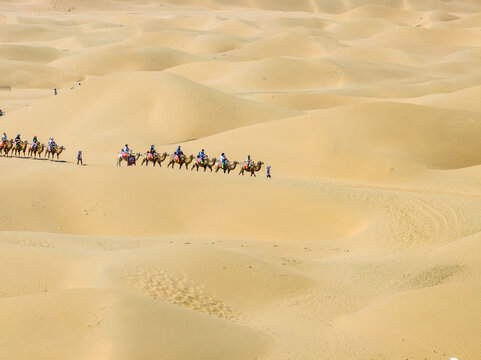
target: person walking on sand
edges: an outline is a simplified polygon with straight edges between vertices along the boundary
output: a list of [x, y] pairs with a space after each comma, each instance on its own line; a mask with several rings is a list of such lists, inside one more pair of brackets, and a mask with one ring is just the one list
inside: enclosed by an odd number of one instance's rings
[[58, 89], [54, 88], [54, 95], [57, 95], [57, 90]]
[[271, 165], [267, 166], [266, 170], [266, 174], [267, 178], [271, 178], [270, 172], [271, 166], [269, 166]]
[[82, 166], [83, 166], [82, 154], [82, 150], [79, 150], [77, 156], [77, 165], [79, 165], [79, 161]]

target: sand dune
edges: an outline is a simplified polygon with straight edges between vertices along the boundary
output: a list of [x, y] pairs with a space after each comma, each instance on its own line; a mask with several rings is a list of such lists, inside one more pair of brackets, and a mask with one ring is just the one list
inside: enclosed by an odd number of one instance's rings
[[[207, 317], [175, 306], [133, 295], [100, 290], [69, 290], [0, 300], [2, 317], [7, 314], [11, 320], [22, 316], [26, 323], [4, 322], [8, 326], [8, 335], [15, 339], [20, 336], [30, 345], [22, 347], [20, 342], [12, 341], [4, 343], [0, 354], [6, 356], [13, 351], [18, 359], [27, 359], [34, 355], [40, 358], [59, 359], [68, 356], [73, 359], [92, 357], [127, 359], [134, 357], [151, 358], [162, 352], [162, 358], [169, 359], [185, 358], [200, 359], [208, 358], [221, 359], [226, 355], [233, 359], [241, 359], [245, 355], [251, 357], [263, 354], [267, 342], [265, 337], [228, 322]], [[187, 331], [195, 332], [197, 336], [189, 338], [182, 336]], [[50, 324], [43, 321], [46, 317], [50, 318]], [[7, 334], [2, 331], [2, 337]]]
[[51, 65], [59, 68], [91, 75], [105, 75], [113, 72], [130, 71], [160, 71], [173, 66], [188, 62], [197, 61], [198, 58], [189, 54], [171, 49], [155, 48], [151, 48], [135, 49], [118, 46], [105, 46], [98, 50], [95, 49], [89, 52], [59, 60], [52, 62]]
[[[480, 358], [481, 190], [480, 26], [481, 6], [477, 0], [431, 1], [397, 0], [190, 0], [157, 2], [149, 0], [0, 0], [0, 110], [0, 133], [30, 141], [36, 134], [43, 143], [51, 136], [66, 148], [57, 161], [0, 155], [0, 320], [0, 359], [198, 359], [319, 360]], [[159, 151], [171, 154], [179, 143], [187, 156], [204, 149], [210, 158], [224, 154], [238, 165], [231, 173], [185, 169], [146, 166], [116, 167], [118, 151], [125, 144], [144, 154], [152, 143]], [[247, 155], [263, 163], [256, 177], [238, 175]], [[75, 165], [77, 150], [82, 149], [85, 166]], [[272, 179], [265, 179], [267, 165], [271, 166]]]
[[[481, 331], [478, 301], [480, 288], [478, 283], [465, 283], [467, 284], [445, 285], [415, 291], [392, 297], [371, 306], [347, 318], [340, 321], [340, 328], [348, 327], [353, 336], [362, 338], [363, 346], [378, 346], [374, 344], [366, 344], [366, 338], [375, 338], [377, 343], [389, 343], [394, 352], [390, 355], [397, 359], [400, 352], [409, 353], [413, 356], [432, 356], [436, 358], [453, 354], [459, 357], [476, 358], [481, 355], [477, 343]], [[389, 328], [395, 331], [386, 331], [385, 322], [392, 324]], [[463, 343], [452, 340], [458, 336], [462, 336]], [[438, 350], [429, 350], [435, 343]], [[447, 314], [441, 318], [440, 313]], [[475, 313], [476, 319], [471, 319]], [[467, 327], [467, 323], [472, 325]]]
[[[11, 116], [4, 128], [10, 132], [19, 131], [25, 133], [28, 128], [33, 129], [45, 142], [55, 127], [56, 136], [88, 151], [102, 152], [106, 149], [116, 152], [126, 141], [142, 152], [147, 143], [159, 143], [159, 137], [162, 143], [170, 143], [194, 139], [242, 126], [299, 114], [296, 111], [258, 103], [234, 97], [167, 73], [129, 72], [119, 73], [93, 80], [71, 91], [38, 104]], [[41, 127], [34, 126], [39, 116], [44, 117], [47, 122]], [[109, 140], [105, 143], [99, 143], [100, 138], [123, 139], [117, 144]], [[18, 127], [18, 118], [23, 118], [24, 127]], [[82, 131], [87, 135], [80, 139], [75, 135]], [[64, 121], [69, 118], [74, 122], [68, 124]], [[162, 103], [157, 102], [158, 96], [163, 99]], [[88, 131], [93, 127], [97, 128], [95, 132]], [[109, 107], [105, 107], [105, 103], [111, 103]], [[102, 124], [99, 128], [99, 119]]]

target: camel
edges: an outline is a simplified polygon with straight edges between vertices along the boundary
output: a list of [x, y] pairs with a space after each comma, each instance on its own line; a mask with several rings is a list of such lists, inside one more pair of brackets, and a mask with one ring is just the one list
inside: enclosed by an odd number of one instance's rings
[[27, 140], [25, 141], [20, 141], [17, 147], [15, 144], [14, 147], [15, 156], [20, 156], [20, 153], [23, 152], [23, 156], [25, 157], [25, 153], [28, 147], [28, 142]]
[[9, 149], [11, 148], [12, 144], [11, 142], [14, 140], [5, 140], [0, 142], [1, 143], [0, 148], [0, 152], [2, 152], [6, 155], [4, 156], [8, 156]]
[[228, 160], [226, 163], [226, 165], [223, 169], [222, 164], [222, 162], [219, 161], [217, 164], [216, 171], [215, 170], [216, 174], [219, 170], [223, 170], [225, 175], [226, 170], [228, 174], [233, 170], [235, 169], [238, 163], [239, 162], [235, 161], [231, 164]]
[[174, 168], [174, 164], [177, 163], [180, 165], [179, 170], [182, 168], [182, 165], [185, 165], [187, 171], [188, 169], [188, 165], [192, 162], [194, 157], [192, 154], [188, 157], [184, 156], [186, 155], [179, 157], [181, 158], [177, 160], [179, 161], [175, 161], [175, 154], [170, 157], [169, 162], [167, 165], [167, 169], [171, 164], [173, 169]]
[[53, 153], [54, 152], [56, 147], [58, 146], [56, 145], [48, 145], [50, 146], [46, 146], [45, 151], [44, 157], [48, 157], [49, 158], [51, 153]]
[[45, 147], [45, 144], [41, 143], [37, 143], [39, 144], [35, 147], [33, 147], [33, 143], [28, 149], [28, 156], [32, 156], [32, 153], [36, 159], [38, 153], [39, 158], [40, 156], [40, 155], [43, 151]]
[[55, 154], [57, 156], [57, 160], [59, 160], [59, 156], [63, 151], [67, 149], [63, 146], [55, 146], [54, 148], [49, 151], [47, 151], [48, 157], [50, 159], [50, 154], [52, 155], [52, 159], [50, 160], [55, 160], [54, 159]]
[[156, 163], [158, 163], [160, 168], [161, 166], [161, 162], [163, 162], [166, 158], [168, 155], [165, 151], [163, 154], [155, 153], [149, 160], [148, 158], [148, 154], [146, 154], [142, 161], [141, 165], [145, 164], [147, 167], [149, 162], [152, 162], [154, 167]]
[[[117, 157], [117, 166], [121, 166], [121, 162], [123, 161], [127, 162], [129, 156], [133, 155], [135, 153], [131, 152], [129, 153], [127, 157], [123, 157], [123, 151], [119, 153]], [[140, 153], [135, 154], [135, 160], [134, 165], [136, 165], [136, 162], [143, 154], [139, 152]]]
[[34, 155], [38, 155], [39, 158], [41, 158], [41, 155], [43, 151], [47, 149], [47, 148], [46, 144], [43, 143], [37, 146], [36, 154]]
[[239, 175], [244, 175], [244, 171], [249, 172], [250, 172], [251, 176], [252, 176], [256, 177], [255, 172], [260, 171], [264, 163], [260, 161], [259, 162], [251, 164], [251, 165], [247, 170], [243, 165], [241, 168]]
[[212, 167], [216, 164], [216, 160], [217, 161], [215, 157], [212, 159], [208, 159], [207, 155], [206, 157], [205, 155], [204, 160], [201, 164], [198, 160], [199, 160], [198, 157], [192, 166], [191, 170], [197, 169], [198, 172], [199, 168], [199, 167], [204, 169], [204, 173], [208, 167], [212, 173]]

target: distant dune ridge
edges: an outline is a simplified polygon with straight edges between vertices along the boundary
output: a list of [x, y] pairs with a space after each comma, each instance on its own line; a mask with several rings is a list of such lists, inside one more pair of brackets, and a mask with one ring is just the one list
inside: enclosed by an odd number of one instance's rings
[[[30, 141], [35, 134], [45, 144], [50, 136], [66, 148], [57, 161], [0, 156], [0, 320], [0, 359], [261, 359], [265, 360], [322, 359], [481, 359], [481, 143], [481, 4], [476, 0], [342, 0], [162, 0], [0, 0], [0, 110], [0, 133]], [[143, 154], [155, 143], [158, 152], [171, 154], [179, 144], [187, 156], [203, 149], [211, 159], [223, 153], [237, 166], [230, 174], [199, 170], [144, 166], [116, 166], [118, 152], [125, 144]], [[237, 175], [247, 156], [263, 163], [255, 177]], [[82, 150], [85, 166], [76, 166], [76, 151]], [[272, 179], [266, 179], [266, 166], [271, 166]]]

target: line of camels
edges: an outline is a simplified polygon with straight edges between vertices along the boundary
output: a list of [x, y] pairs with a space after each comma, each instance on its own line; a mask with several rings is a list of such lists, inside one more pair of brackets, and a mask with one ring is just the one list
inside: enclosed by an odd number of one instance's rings
[[[211, 159], [206, 155], [202, 161], [199, 157], [194, 160], [194, 155], [176, 157], [174, 153], [171, 155], [165, 152], [161, 154], [156, 152], [152, 154], [148, 152], [146, 154], [130, 152], [127, 156], [122, 152], [120, 152], [117, 157], [117, 166], [121, 166], [121, 162], [127, 162], [128, 156], [134, 156], [135, 161], [134, 166], [141, 156], [142, 158], [141, 166], [142, 165], [148, 166], [149, 163], [153, 163], [154, 168], [157, 163], [161, 168], [161, 163], [167, 160], [167, 168], [172, 167], [173, 170], [175, 164], [179, 164], [179, 171], [184, 166], [187, 171], [192, 162], [191, 171], [195, 169], [198, 171], [203, 168], [204, 172], [208, 169], [212, 172], [215, 167], [215, 174], [220, 170], [227, 174], [236, 169], [236, 166], [242, 163], [235, 161], [231, 162], [227, 160], [224, 166], [221, 161], [216, 159], [215, 157]], [[264, 163], [260, 161], [256, 162], [251, 161], [250, 167], [246, 162], [241, 164], [239, 175], [244, 175], [245, 172], [255, 177], [257, 172], [260, 171]]]
[[13, 139], [1, 141], [0, 150], [0, 154], [4, 153], [4, 156], [14, 156], [20, 157], [23, 153], [23, 157], [41, 158], [42, 153], [49, 159], [54, 160], [54, 156], [56, 155], [58, 161], [60, 154], [67, 149], [63, 146], [58, 146], [50, 147], [43, 143], [38, 143], [38, 145], [34, 146], [27, 141], [20, 141], [17, 146]]

